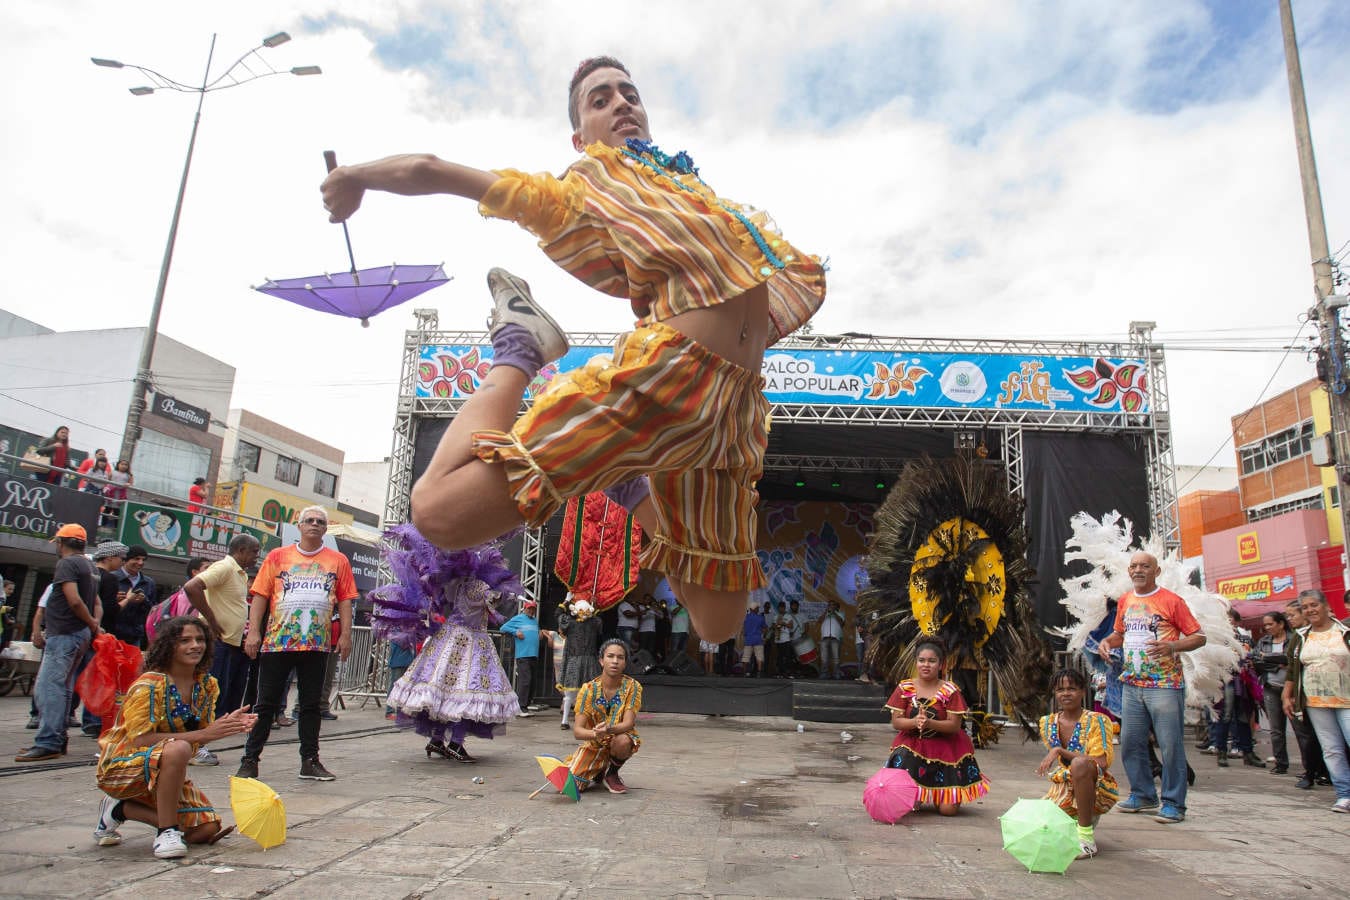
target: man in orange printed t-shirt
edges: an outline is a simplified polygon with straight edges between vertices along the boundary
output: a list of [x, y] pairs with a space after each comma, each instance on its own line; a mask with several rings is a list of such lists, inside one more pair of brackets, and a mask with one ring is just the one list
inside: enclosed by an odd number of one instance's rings
[[1119, 811], [1131, 814], [1160, 808], [1148, 752], [1149, 733], [1155, 737], [1162, 760], [1162, 806], [1154, 820], [1169, 825], [1184, 821], [1187, 786], [1184, 729], [1185, 684], [1179, 654], [1203, 646], [1207, 640], [1183, 598], [1156, 584], [1160, 568], [1154, 555], [1140, 551], [1131, 556], [1128, 571], [1134, 588], [1120, 598], [1113, 633], [1099, 644], [1099, 653], [1109, 661], [1111, 649], [1121, 648], [1123, 660], [1121, 760], [1130, 784], [1130, 797], [1116, 805]]
[[348, 558], [322, 544], [328, 524], [325, 508], [314, 505], [302, 511], [299, 518], [300, 542], [269, 552], [250, 589], [249, 631], [244, 641], [245, 654], [259, 659], [258, 718], [247, 741], [236, 777], [257, 778], [259, 757], [266, 744], [291, 671], [295, 670], [298, 695], [301, 768], [299, 777], [306, 780], [331, 781], [335, 778], [319, 761], [320, 697], [327, 660], [332, 644], [331, 623], [334, 606], [338, 611], [342, 631], [336, 645], [341, 659], [346, 660], [351, 650], [352, 602], [358, 595]]

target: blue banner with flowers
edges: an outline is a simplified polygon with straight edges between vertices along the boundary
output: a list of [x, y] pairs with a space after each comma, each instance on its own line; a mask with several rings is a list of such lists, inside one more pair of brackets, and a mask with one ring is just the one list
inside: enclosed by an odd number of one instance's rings
[[[1149, 413], [1147, 369], [1142, 359], [1107, 357], [1000, 354], [904, 353], [875, 351], [791, 349], [770, 348], [761, 368], [769, 401], [783, 404]], [[473, 393], [491, 365], [491, 346], [449, 346], [425, 345], [420, 348], [416, 396], [430, 398], [464, 398]], [[606, 347], [573, 348], [558, 362], [549, 364], [530, 384], [529, 395], [538, 394], [556, 374], [582, 367], [592, 357], [612, 355]]]

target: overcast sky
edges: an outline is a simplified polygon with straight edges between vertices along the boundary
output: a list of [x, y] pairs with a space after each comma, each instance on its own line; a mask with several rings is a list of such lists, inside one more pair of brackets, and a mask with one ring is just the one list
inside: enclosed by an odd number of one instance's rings
[[[630, 321], [626, 303], [589, 292], [552, 267], [527, 234], [456, 199], [370, 197], [350, 225], [358, 265], [443, 262], [455, 281], [362, 327], [250, 291], [263, 280], [347, 269], [341, 230], [327, 223], [317, 194], [325, 148], [346, 162], [420, 150], [477, 166], [560, 172], [572, 160], [565, 88], [578, 59], [604, 52], [626, 60], [645, 97], [655, 139], [667, 150], [687, 149], [719, 192], [769, 209], [792, 242], [831, 261], [829, 294], [814, 329], [911, 336], [1125, 340], [1131, 320], [1156, 320], [1168, 357], [1177, 463], [1204, 464], [1227, 439], [1230, 417], [1259, 399], [1313, 375], [1304, 353], [1230, 351], [1290, 344], [1312, 299], [1311, 274], [1276, 0], [1106, 2], [723, 2], [643, 3], [319, 1], [188, 3], [7, 0], [0, 8], [4, 179], [0, 179], [0, 307], [59, 330], [143, 325], [147, 321], [196, 99], [167, 91], [139, 98], [126, 93], [142, 76], [90, 65], [91, 55], [145, 65], [183, 82], [200, 82], [212, 33], [219, 32], [213, 76], [271, 32], [288, 30], [294, 41], [265, 54], [278, 68], [317, 63], [321, 78], [276, 77], [207, 96], [160, 329], [237, 367], [234, 403], [344, 449], [350, 461], [388, 455], [402, 339], [414, 306], [437, 305], [443, 327], [481, 328], [488, 309], [484, 272], [501, 264], [525, 276], [567, 329], [622, 330]], [[1333, 253], [1350, 238], [1350, 53], [1350, 4], [1333, 0], [1294, 0], [1310, 112]], [[1233, 465], [1229, 446], [1214, 461]]]

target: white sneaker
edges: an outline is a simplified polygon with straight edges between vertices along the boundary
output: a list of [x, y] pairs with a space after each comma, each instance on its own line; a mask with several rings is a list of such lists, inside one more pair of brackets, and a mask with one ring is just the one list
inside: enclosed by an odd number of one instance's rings
[[214, 766], [218, 766], [220, 762], [217, 756], [206, 747], [201, 747], [189, 762], [190, 765]]
[[1080, 840], [1080, 853], [1074, 858], [1080, 860], [1095, 857], [1098, 853], [1098, 848], [1094, 841]]
[[121, 822], [114, 817], [112, 813], [118, 801], [105, 794], [101, 797], [98, 823], [94, 831], [94, 836], [99, 846], [115, 846], [121, 843], [122, 839], [119, 830]]
[[523, 710], [517, 714], [517, 718], [529, 718], [534, 716], [534, 713], [530, 712], [527, 710]]
[[1333, 805], [1332, 810], [1333, 812], [1344, 813], [1350, 813], [1350, 798], [1341, 798]]
[[157, 835], [154, 841], [153, 852], [156, 857], [162, 859], [180, 858], [187, 855], [187, 846], [184, 840], [182, 832], [176, 828], [171, 828]]
[[488, 323], [490, 334], [495, 333], [502, 325], [513, 324], [521, 326], [537, 341], [546, 363], [560, 358], [568, 351], [568, 344], [563, 330], [533, 299], [527, 282], [501, 268], [492, 268], [486, 278], [494, 301], [494, 308]]

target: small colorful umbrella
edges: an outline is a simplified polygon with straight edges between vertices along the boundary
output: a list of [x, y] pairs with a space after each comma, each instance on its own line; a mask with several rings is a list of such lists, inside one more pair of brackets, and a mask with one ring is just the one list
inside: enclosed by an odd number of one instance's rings
[[1063, 873], [1081, 851], [1075, 821], [1050, 800], [1021, 798], [1000, 819], [1004, 848], [1031, 871]]
[[253, 838], [265, 850], [285, 842], [286, 828], [286, 818], [284, 805], [275, 791], [269, 786], [255, 779], [230, 776], [230, 802], [239, 832]]
[[[281, 298], [313, 310], [359, 319], [364, 327], [369, 327], [369, 318], [389, 308], [407, 301], [450, 280], [440, 265], [395, 265], [361, 270], [357, 269], [346, 222], [342, 224], [351, 271], [278, 280], [268, 279], [263, 285], [253, 287], [257, 291]], [[325, 151], [324, 157], [329, 172], [337, 166], [334, 151]]]
[[920, 794], [919, 788], [907, 771], [893, 768], [882, 768], [867, 781], [863, 793], [863, 805], [874, 820], [892, 825], [913, 810]]
[[530, 795], [530, 800], [551, 785], [556, 788], [558, 792], [569, 797], [574, 801], [579, 801], [580, 792], [577, 779], [564, 761], [552, 756], [535, 756], [548, 782]]

